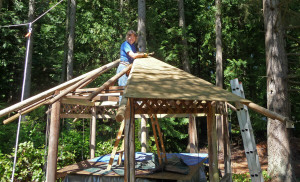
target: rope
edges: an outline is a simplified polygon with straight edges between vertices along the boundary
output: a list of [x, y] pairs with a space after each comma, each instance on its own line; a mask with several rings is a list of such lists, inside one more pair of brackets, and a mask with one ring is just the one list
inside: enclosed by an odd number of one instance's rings
[[[1, 27], [7, 27], [20, 26], [29, 25], [28, 29], [28, 33], [26, 37], [28, 37], [27, 44], [25, 61], [25, 65], [23, 79], [22, 91], [21, 98], [21, 103], [24, 99], [24, 94], [27, 76], [28, 59], [29, 55], [29, 48], [31, 40], [31, 35], [30, 37], [32, 30], [32, 24], [38, 20], [54, 8], [64, 0], [61, 0], [61, 1], [57, 3], [52, 7], [48, 10], [33, 21], [29, 23], [13, 25], [3, 26]], [[14, 158], [13, 169], [11, 178], [11, 182], [15, 181], [14, 180], [14, 177], [16, 164], [18, 147], [19, 138], [20, 128], [20, 124], [22, 119], [22, 115], [20, 115], [19, 118], [18, 122], [18, 126], [16, 140], [15, 151]]]
[[[31, 40], [31, 36], [28, 36], [27, 45], [26, 55], [25, 60], [25, 65], [23, 79], [22, 91], [21, 98], [21, 103], [24, 99], [24, 95], [27, 76], [28, 56], [29, 58], [29, 48]], [[16, 164], [17, 154], [18, 146], [19, 136], [20, 128], [20, 124], [22, 119], [22, 115], [20, 115], [19, 118], [18, 122], [18, 126], [16, 140], [15, 150], [14, 161], [12, 174], [11, 181], [12, 182], [14, 181], [14, 176]], [[31, 26], [32, 24], [30, 22], [29, 26], [28, 31], [30, 34], [32, 30]]]
[[0, 26], [0, 28], [8, 28], [13, 27], [24, 26], [35, 23], [35, 22], [41, 18], [45, 15], [50, 11], [53, 9], [63, 1], [65, 0], [62, 0], [60, 1], [53, 6], [49, 9], [34, 20], [32, 22], [20, 24], [8, 25]]

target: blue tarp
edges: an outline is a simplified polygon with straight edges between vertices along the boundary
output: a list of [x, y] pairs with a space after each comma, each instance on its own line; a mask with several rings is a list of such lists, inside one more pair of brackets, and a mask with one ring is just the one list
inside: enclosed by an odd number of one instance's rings
[[[204, 153], [166, 153], [167, 159], [169, 159], [175, 156], [182, 159], [184, 162], [185, 163], [190, 166], [195, 165], [199, 163], [203, 160], [208, 157], [208, 154]], [[153, 158], [153, 153], [148, 153], [136, 152], [135, 155], [135, 159], [137, 162], [141, 162], [147, 160], [152, 160]], [[104, 162], [108, 163], [110, 159], [111, 154], [107, 154], [107, 155], [102, 156], [92, 159], [88, 160], [91, 162]], [[118, 160], [119, 154], [116, 154], [114, 159], [116, 162], [117, 158]], [[122, 160], [124, 161], [124, 154]], [[204, 162], [206, 163], [209, 161], [207, 160]]]

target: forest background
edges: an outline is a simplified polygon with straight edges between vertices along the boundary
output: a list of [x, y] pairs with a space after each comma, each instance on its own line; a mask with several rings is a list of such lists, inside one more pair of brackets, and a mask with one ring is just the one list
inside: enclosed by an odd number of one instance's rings
[[[246, 98], [266, 108], [267, 101], [266, 94], [266, 73], [265, 38], [262, 5], [262, 0], [222, 0], [222, 32], [224, 79], [224, 88], [230, 90], [229, 80], [236, 78], [243, 82]], [[130, 29], [137, 30], [137, 19], [138, 5], [137, 1], [125, 1], [121, 6], [120, 1], [102, 0], [77, 1], [74, 54], [74, 77], [85, 73], [119, 58], [120, 45], [125, 39], [126, 32]], [[66, 2], [63, 2], [34, 24], [31, 85], [31, 95], [35, 95], [59, 84], [62, 80], [66, 30]], [[215, 49], [215, 2], [204, 0], [185, 0], [184, 4], [189, 61], [192, 74], [215, 84], [216, 76]], [[147, 52], [155, 52], [155, 57], [179, 68], [183, 67], [180, 58], [183, 47], [181, 41], [183, 33], [178, 23], [178, 6], [175, 0], [146, 1], [146, 16]], [[20, 101], [21, 95], [26, 43], [27, 26], [0, 29], [0, 110]], [[27, 121], [21, 124], [20, 142], [16, 172], [18, 179], [25, 181], [40, 180], [44, 178], [46, 127], [47, 123], [46, 106], [27, 115]], [[295, 121], [300, 121], [300, 71], [299, 67], [300, 43], [300, 0], [291, 0], [281, 3], [281, 7], [285, 29], [285, 45], [288, 57], [289, 75], [287, 80], [291, 105], [291, 118]], [[89, 120], [79, 120], [75, 122], [66, 119], [61, 122], [61, 127], [59, 143], [59, 167], [74, 163], [89, 158]], [[188, 144], [188, 119], [163, 119], [161, 123], [167, 152], [185, 152]], [[13, 157], [13, 149], [15, 145], [17, 122], [6, 125], [2, 124], [4, 117], [0, 119], [0, 181], [7, 181], [11, 176]], [[0, 26], [28, 22], [28, 1], [6, 0], [0, 0]], [[96, 156], [110, 153], [112, 148], [118, 127], [118, 123], [107, 120], [97, 120], [97, 139]], [[261, 115], [251, 112], [251, 120], [255, 136], [258, 141], [266, 141], [267, 119]], [[35, 2], [34, 16], [37, 17], [59, 1], [44, 0]], [[241, 140], [238, 123], [234, 112], [229, 119], [232, 124], [233, 140]], [[88, 86], [97, 87], [115, 74], [113, 69]], [[198, 136], [203, 148], [206, 144], [206, 140], [203, 136], [204, 131], [198, 129]], [[292, 137], [300, 137], [300, 125], [296, 122]], [[149, 151], [155, 151], [154, 137], [149, 137]], [[136, 149], [140, 149], [138, 139]], [[136, 129], [138, 134], [139, 127], [137, 123]]]

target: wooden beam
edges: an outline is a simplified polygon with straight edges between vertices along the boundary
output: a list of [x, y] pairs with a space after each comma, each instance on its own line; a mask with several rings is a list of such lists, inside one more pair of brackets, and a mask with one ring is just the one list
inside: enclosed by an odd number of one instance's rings
[[58, 143], [59, 136], [60, 118], [60, 103], [59, 101], [53, 104], [52, 103], [51, 118], [50, 128], [49, 139], [49, 143], [48, 152], [47, 165], [46, 178], [46, 182], [55, 182], [56, 180], [57, 163]]
[[96, 118], [97, 112], [96, 107], [93, 107], [92, 110], [92, 116], [90, 124], [90, 157], [91, 159], [95, 158], [96, 141]]
[[[87, 76], [88, 75], [93, 74], [99, 71], [99, 70], [101, 67], [87, 73], [77, 77], [73, 79], [59, 85], [43, 92], [34, 96], [31, 97], [23, 101], [6, 108], [0, 111], [0, 117], [6, 115], [11, 112], [16, 111], [42, 99], [47, 97], [51, 95], [57, 90], [61, 90], [66, 88], [81, 80]], [[121, 62], [120, 61], [118, 58], [117, 63]]]
[[146, 153], [147, 151], [147, 119], [144, 117], [142, 117], [141, 120], [141, 152]]
[[207, 123], [207, 128], [208, 146], [209, 164], [209, 178], [211, 182], [217, 182], [219, 181], [218, 164], [217, 144], [217, 139], [216, 124], [215, 111], [215, 107], [213, 107], [211, 103], [208, 103]]
[[54, 103], [55, 102], [62, 97], [66, 95], [70, 92], [75, 90], [87, 81], [92, 78], [100, 75], [104, 73], [112, 68], [117, 66], [119, 64], [120, 60], [117, 60], [113, 62], [103, 66], [98, 69], [98, 71], [87, 76], [73, 85], [67, 88], [59, 94], [52, 99], [50, 100], [50, 104]]
[[106, 82], [100, 87], [85, 98], [88, 100], [92, 100], [95, 97], [102, 91], [107, 88], [113, 83], [126, 73], [130, 68], [131, 70], [132, 64], [131, 64], [128, 66], [119, 73], [115, 75], [110, 79]]
[[24, 115], [36, 109], [41, 106], [46, 104], [48, 101], [49, 100], [44, 100], [46, 101], [41, 102], [38, 104], [26, 110], [20, 112], [20, 113], [13, 115], [15, 116], [10, 117], [2, 122], [4, 123], [2, 124], [7, 124], [13, 121], [19, 117], [19, 116]]
[[157, 149], [157, 153], [159, 161], [159, 164], [162, 165], [162, 159], [160, 149], [157, 135], [156, 130], [155, 123], [153, 117], [153, 115], [150, 116], [151, 119], [152, 127], [155, 140], [155, 142]]
[[289, 118], [276, 113], [269, 110], [254, 103], [243, 103], [243, 104], [248, 106], [249, 108], [270, 118], [275, 120], [276, 119], [284, 123], [290, 120], [289, 119]]
[[121, 140], [125, 125], [125, 121], [123, 120], [121, 123], [119, 130], [117, 134], [116, 140], [111, 154], [110, 160], [107, 167], [107, 170], [111, 170], [112, 165], [115, 157], [115, 155], [117, 151], [117, 149], [119, 145], [120, 140]]
[[190, 153], [198, 153], [198, 146], [197, 131], [195, 117], [193, 115], [189, 115], [189, 124], [188, 128], [189, 138], [189, 143]]
[[129, 152], [130, 150], [129, 157], [129, 168], [130, 176], [129, 181], [131, 182], [135, 182], [135, 121], [134, 114], [135, 116], [134, 109], [133, 99], [130, 99], [130, 124], [129, 141]]
[[117, 111], [116, 117], [116, 121], [120, 122], [124, 120], [125, 116], [126, 106], [127, 108], [128, 102], [128, 98], [124, 97], [123, 96], [118, 110]]
[[163, 141], [162, 134], [160, 128], [160, 127], [157, 116], [155, 115], [154, 114], [155, 118], [155, 124], [157, 128], [159, 136], [161, 147], [162, 147], [163, 157], [165, 161], [166, 164], [167, 162], [167, 160], [165, 147]]
[[[101, 93], [118, 93], [123, 92], [125, 87], [123, 86], [110, 86], [109, 88], [102, 91]], [[99, 88], [84, 88], [82, 89], [77, 89], [76, 88], [75, 93], [90, 93], [95, 91]]]
[[224, 139], [223, 145], [224, 143], [223, 149], [224, 147], [224, 173], [225, 175], [229, 175], [229, 181], [232, 181], [232, 177], [231, 172], [232, 174], [231, 165], [231, 154], [230, 143], [229, 134], [228, 117], [228, 110], [226, 105], [225, 109], [226, 113], [223, 116], [223, 127], [224, 135], [223, 139]]
[[125, 107], [125, 121], [124, 140], [124, 181], [127, 182], [134, 182], [135, 180], [135, 166], [134, 162], [135, 158], [134, 139], [134, 115], [132, 103], [131, 105], [130, 102], [127, 102], [127, 107]]

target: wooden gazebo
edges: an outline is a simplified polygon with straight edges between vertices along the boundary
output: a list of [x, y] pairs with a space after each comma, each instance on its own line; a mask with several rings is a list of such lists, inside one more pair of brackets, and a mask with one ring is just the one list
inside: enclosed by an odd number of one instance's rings
[[[177, 68], [151, 57], [136, 59], [132, 66], [128, 66], [125, 70], [111, 78], [99, 88], [84, 88], [100, 75], [119, 64], [119, 60], [115, 61], [60, 85], [23, 101], [0, 111], [0, 117], [8, 114], [12, 112], [18, 113], [3, 122], [8, 123], [20, 116], [27, 113], [40, 106], [46, 104], [52, 105], [51, 110], [51, 119], [49, 145], [47, 164], [47, 182], [56, 181], [57, 152], [60, 118], [92, 118], [91, 127], [91, 158], [95, 157], [95, 132], [96, 118], [112, 118], [119, 122], [124, 121], [125, 150], [124, 148], [125, 161], [124, 164], [125, 172], [124, 177], [125, 181], [131, 182], [135, 182], [134, 147], [134, 119], [141, 115], [163, 117], [187, 117], [191, 115], [203, 114], [207, 117], [208, 139], [209, 167], [209, 175], [211, 181], [219, 181], [217, 154], [217, 145], [216, 124], [215, 115], [225, 113], [226, 103], [234, 103], [238, 105], [245, 105], [266, 116], [275, 119], [285, 122], [289, 119], [281, 116], [255, 104], [250, 101], [218, 87], [204, 80], [194, 76]], [[130, 68], [131, 70], [126, 88], [114, 86], [118, 78], [127, 72]], [[120, 95], [124, 95], [121, 103], [118, 102]]]

